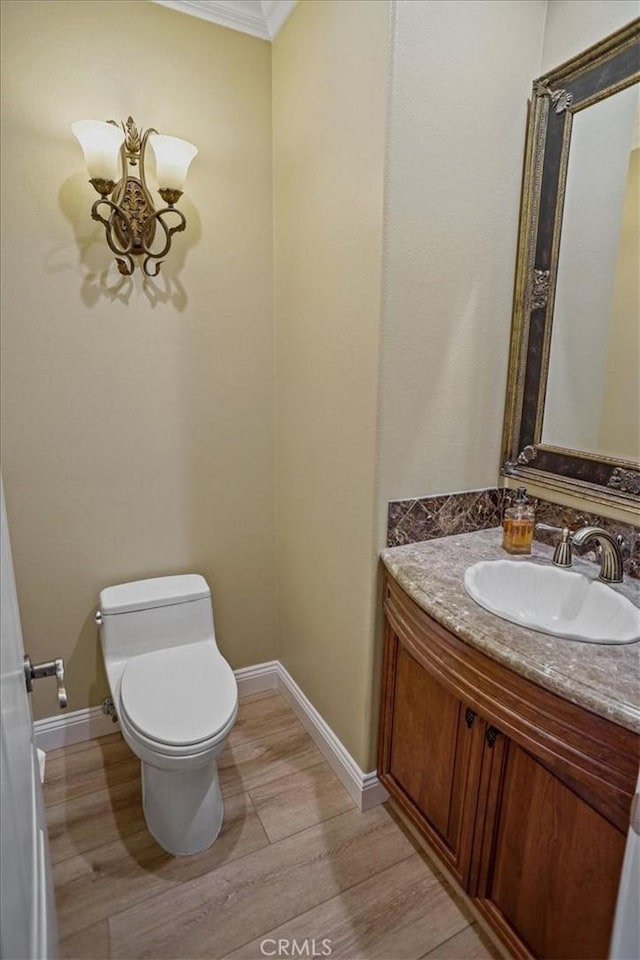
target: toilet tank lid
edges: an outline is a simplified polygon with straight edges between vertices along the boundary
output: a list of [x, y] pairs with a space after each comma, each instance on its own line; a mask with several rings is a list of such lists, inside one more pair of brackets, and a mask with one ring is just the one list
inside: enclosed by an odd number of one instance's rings
[[104, 589], [100, 593], [100, 610], [103, 615], [118, 614], [177, 604], [210, 597], [210, 592], [207, 582], [202, 576], [194, 574], [154, 578], [115, 585]]

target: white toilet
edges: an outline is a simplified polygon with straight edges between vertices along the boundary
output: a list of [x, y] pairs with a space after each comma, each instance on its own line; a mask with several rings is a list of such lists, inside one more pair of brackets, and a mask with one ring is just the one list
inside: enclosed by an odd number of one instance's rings
[[100, 625], [103, 654], [112, 697], [125, 741], [141, 761], [143, 808], [148, 829], [160, 845], [172, 855], [189, 855], [204, 850], [216, 840], [223, 821], [223, 802], [218, 779], [217, 758], [234, 723], [238, 705], [237, 685], [232, 669], [216, 647], [210, 589], [201, 575], [182, 575], [143, 580], [109, 587], [100, 592], [100, 609], [96, 619]]

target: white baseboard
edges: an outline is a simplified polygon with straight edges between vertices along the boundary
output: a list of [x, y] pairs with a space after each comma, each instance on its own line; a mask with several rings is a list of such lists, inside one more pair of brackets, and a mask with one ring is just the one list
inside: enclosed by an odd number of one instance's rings
[[388, 793], [378, 779], [376, 770], [365, 774], [339, 739], [288, 672], [281, 662], [277, 661], [278, 673], [278, 689], [297, 715], [300, 721], [360, 810], [364, 812], [388, 799]]
[[119, 730], [119, 724], [113, 722], [110, 716], [104, 714], [101, 707], [94, 707], [57, 715], [39, 720], [34, 722], [34, 738], [36, 747], [46, 752], [76, 743], [111, 734]]
[[364, 811], [388, 799], [388, 793], [379, 781], [376, 772], [364, 773], [280, 661], [273, 661], [236, 671], [240, 699], [254, 694], [270, 690], [279, 690], [347, 790], [359, 809]]
[[238, 686], [239, 700], [260, 693], [278, 689], [278, 661], [272, 661], [245, 668], [241, 668], [234, 671]]
[[[260, 693], [277, 690], [288, 703], [360, 810], [365, 811], [385, 801], [389, 795], [378, 779], [376, 770], [365, 774], [280, 661], [271, 661], [235, 671], [240, 699]], [[34, 722], [34, 736], [36, 747], [48, 751], [116, 732], [120, 726], [103, 713], [100, 706], [40, 720]]]

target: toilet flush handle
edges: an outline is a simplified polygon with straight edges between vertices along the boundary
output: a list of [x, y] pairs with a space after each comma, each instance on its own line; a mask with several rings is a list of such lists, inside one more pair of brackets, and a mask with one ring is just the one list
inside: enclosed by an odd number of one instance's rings
[[46, 677], [55, 676], [57, 683], [57, 693], [58, 705], [60, 709], [66, 708], [68, 702], [65, 684], [64, 663], [63, 658], [57, 658], [53, 660], [33, 665], [29, 655], [24, 655], [23, 665], [27, 692], [31, 693], [33, 689], [33, 681], [39, 679]]

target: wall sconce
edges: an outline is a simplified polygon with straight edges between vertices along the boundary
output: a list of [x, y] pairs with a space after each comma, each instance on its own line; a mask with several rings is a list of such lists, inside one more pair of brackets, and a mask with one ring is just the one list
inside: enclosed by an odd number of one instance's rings
[[[115, 254], [119, 272], [129, 277], [136, 267], [133, 257], [144, 256], [142, 268], [147, 277], [157, 276], [164, 258], [170, 249], [174, 233], [185, 230], [186, 220], [182, 212], [173, 207], [182, 194], [189, 166], [198, 151], [194, 145], [178, 138], [160, 135], [152, 127], [142, 133], [130, 116], [125, 124], [118, 125], [115, 121], [76, 121], [71, 128], [81, 145], [92, 185], [101, 196], [92, 206], [91, 217], [105, 226], [107, 244]], [[145, 177], [145, 155], [147, 144], [151, 144], [156, 160], [156, 172], [160, 197], [168, 205], [156, 211]], [[164, 242], [160, 250], [152, 252], [151, 247], [158, 228], [164, 232]], [[173, 214], [179, 221], [171, 227], [165, 219]], [[139, 166], [139, 176], [132, 176], [127, 168]], [[109, 212], [105, 217], [99, 210], [105, 206]]]

